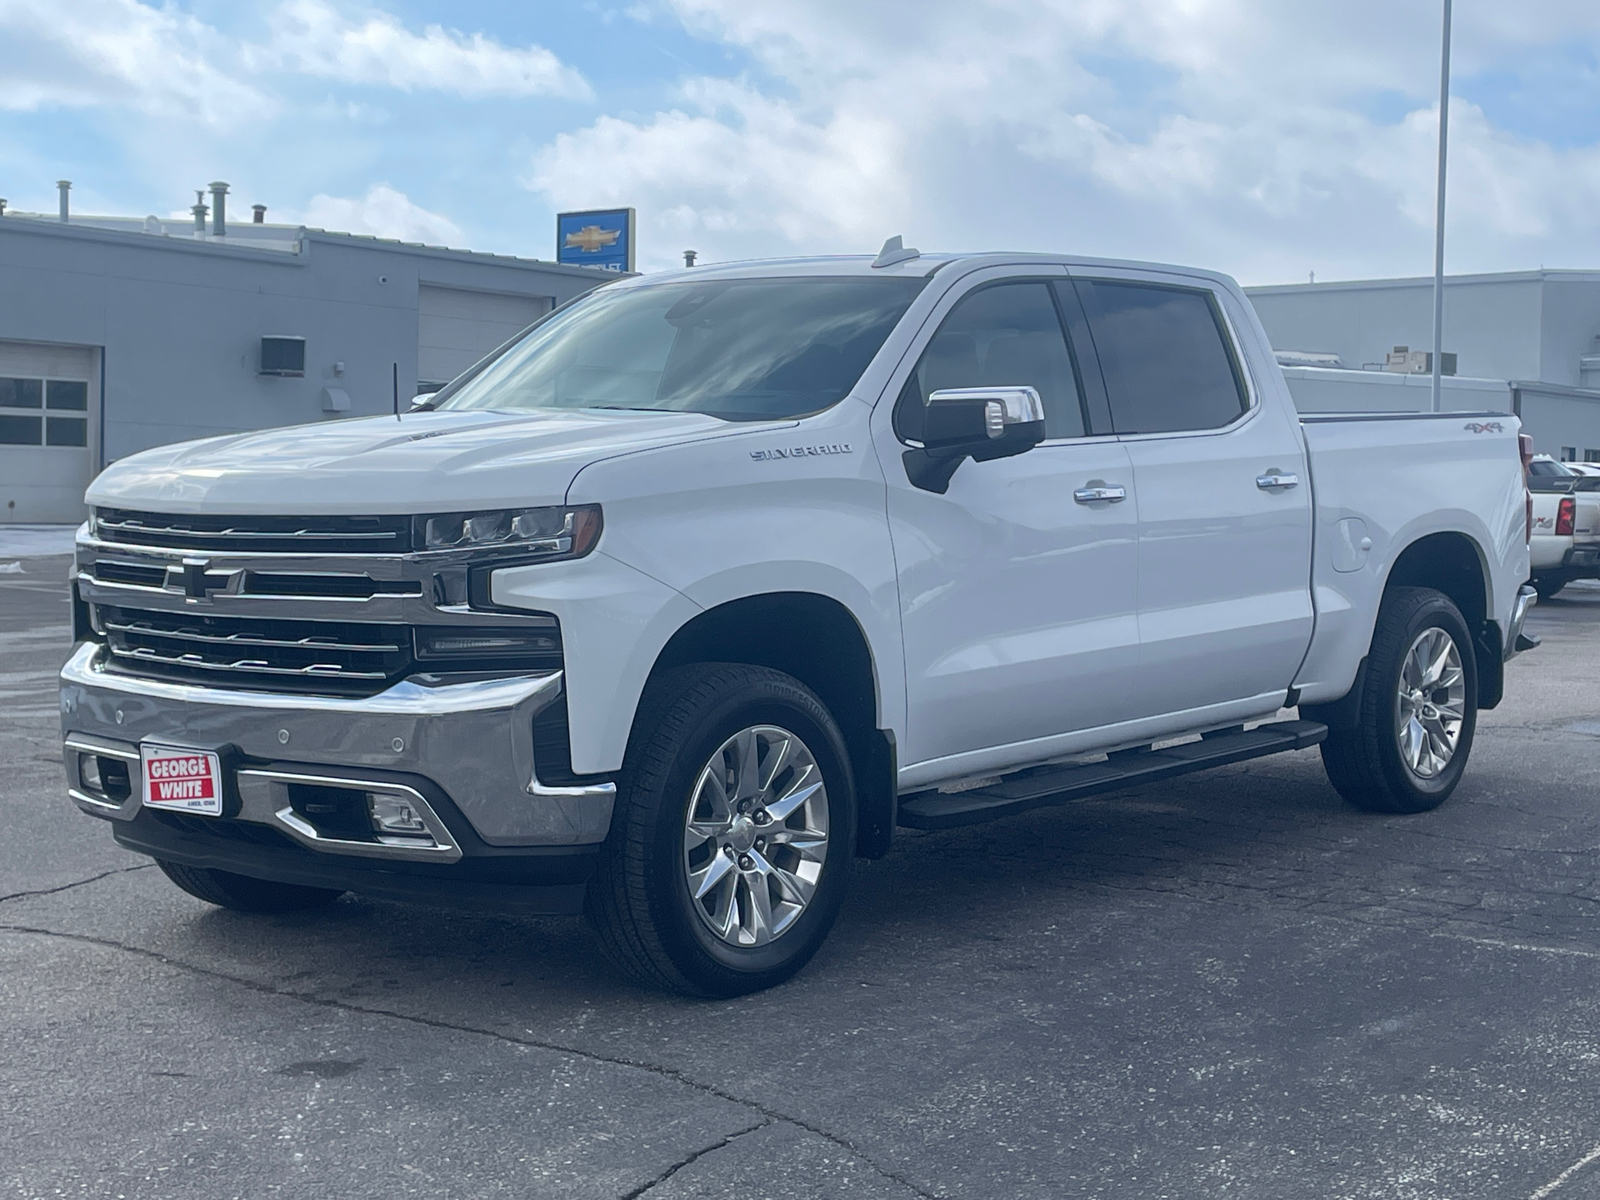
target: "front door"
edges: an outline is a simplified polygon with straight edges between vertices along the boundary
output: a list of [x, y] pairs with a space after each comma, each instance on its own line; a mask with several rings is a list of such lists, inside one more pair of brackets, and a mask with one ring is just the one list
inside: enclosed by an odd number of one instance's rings
[[1225, 294], [1187, 280], [1132, 276], [1075, 280], [1105, 385], [1113, 424], [1130, 457], [1138, 501], [1139, 686], [1143, 716], [1167, 716], [1180, 728], [1185, 712], [1287, 692], [1309, 644], [1313, 618], [1310, 591], [1312, 520], [1311, 490], [1298, 421], [1286, 403], [1260, 404], [1224, 312]]
[[[1064, 278], [1060, 271], [1043, 277], [991, 279], [946, 300], [894, 410], [897, 440], [885, 457], [890, 525], [899, 580], [909, 707], [900, 763], [925, 779], [939, 777], [938, 760], [1007, 747], [1012, 751], [972, 759], [974, 770], [1028, 760], [1029, 742], [1133, 716], [1138, 640], [1136, 609], [1137, 513], [1128, 454], [1121, 444], [1089, 422], [1079, 369], [1064, 335], [1060, 300], [1048, 280]], [[927, 394], [941, 388], [1024, 385], [1038, 389], [1046, 410], [1046, 442], [1014, 458], [961, 464], [943, 496], [911, 486], [894, 455], [917, 436]]]

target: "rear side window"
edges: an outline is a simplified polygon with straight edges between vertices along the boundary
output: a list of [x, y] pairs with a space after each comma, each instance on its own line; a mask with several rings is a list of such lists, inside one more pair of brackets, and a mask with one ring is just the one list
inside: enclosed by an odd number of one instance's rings
[[904, 388], [895, 410], [895, 430], [903, 438], [920, 441], [925, 403], [932, 391], [956, 388], [1004, 386], [1034, 386], [1044, 405], [1047, 438], [1084, 437], [1085, 425], [1078, 378], [1049, 287], [1045, 282], [1016, 282], [983, 287], [961, 299], [943, 321]]
[[1235, 421], [1248, 407], [1247, 391], [1213, 296], [1206, 291], [1111, 281], [1078, 282], [1105, 383], [1115, 431], [1119, 434], [1143, 434], [1215, 429]]

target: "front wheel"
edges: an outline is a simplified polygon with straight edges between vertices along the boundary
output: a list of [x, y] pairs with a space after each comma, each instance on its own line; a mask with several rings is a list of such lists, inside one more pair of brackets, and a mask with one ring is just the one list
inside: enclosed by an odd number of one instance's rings
[[1428, 588], [1396, 587], [1384, 596], [1361, 684], [1360, 702], [1353, 724], [1333, 725], [1320, 750], [1331, 783], [1349, 803], [1370, 812], [1412, 813], [1430, 810], [1443, 803], [1457, 786], [1470, 754], [1477, 712], [1477, 675], [1473, 643], [1458, 608], [1445, 594]]
[[647, 688], [627, 754], [610, 832], [588, 893], [587, 914], [609, 956], [644, 985], [699, 996], [729, 997], [770, 987], [792, 976], [812, 957], [830, 930], [845, 896], [855, 839], [856, 811], [853, 783], [843, 737], [825, 705], [798, 680], [771, 669], [737, 664], [696, 664], [668, 673]]

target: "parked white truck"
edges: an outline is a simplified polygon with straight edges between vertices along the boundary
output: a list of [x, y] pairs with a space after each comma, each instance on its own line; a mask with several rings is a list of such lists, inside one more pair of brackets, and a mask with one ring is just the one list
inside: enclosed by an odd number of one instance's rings
[[1504, 661], [1527, 645], [1529, 511], [1515, 418], [1491, 415], [1297, 417], [1265, 334], [1236, 284], [1208, 271], [1040, 255], [923, 256], [892, 243], [877, 257], [762, 262], [622, 279], [556, 312], [408, 414], [193, 441], [127, 457], [93, 482], [72, 585], [78, 645], [60, 678], [70, 796], [187, 891], [212, 903], [259, 912], [326, 903], [343, 892], [590, 916], [607, 951], [644, 983], [701, 995], [741, 994], [786, 979], [814, 953], [841, 909], [853, 857], [885, 855], [897, 825], [934, 830], [1317, 743], [1335, 788], [1360, 809], [1414, 813], [1440, 804], [1462, 778], [1478, 712], [1500, 701]]

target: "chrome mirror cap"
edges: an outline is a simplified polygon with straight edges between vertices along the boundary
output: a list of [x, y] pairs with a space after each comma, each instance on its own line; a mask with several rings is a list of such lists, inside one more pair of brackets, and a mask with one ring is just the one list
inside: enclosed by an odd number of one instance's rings
[[984, 404], [985, 428], [989, 439], [1001, 437], [1008, 426], [1040, 422], [1044, 420], [1042, 400], [1036, 389], [1030, 386], [1001, 386], [934, 390], [924, 402], [929, 407], [940, 404], [978, 401]]

